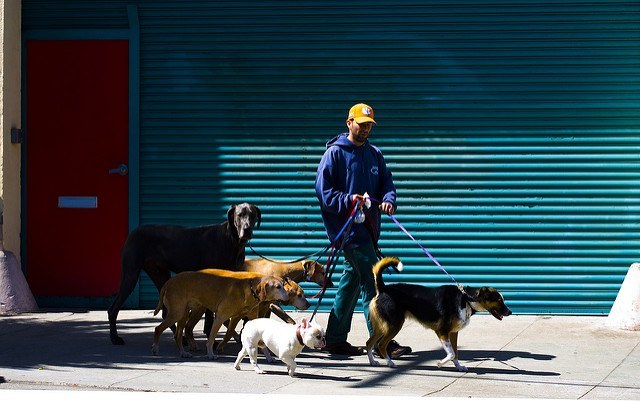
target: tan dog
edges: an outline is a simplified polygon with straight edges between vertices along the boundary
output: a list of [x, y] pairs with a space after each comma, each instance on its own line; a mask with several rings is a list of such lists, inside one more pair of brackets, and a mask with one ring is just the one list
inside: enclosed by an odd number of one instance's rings
[[[283, 283], [289, 297], [288, 301], [277, 302], [286, 306], [293, 306], [299, 310], [305, 310], [309, 308], [310, 304], [306, 298], [303, 289], [294, 281], [285, 279]], [[239, 322], [243, 317], [236, 316], [230, 320], [227, 331], [224, 338], [216, 347], [216, 352], [221, 353], [224, 347], [232, 336], [240, 343], [240, 336], [235, 332], [235, 328]], [[265, 301], [259, 303], [258, 308], [253, 309], [246, 317], [249, 320], [268, 317], [270, 316], [270, 307], [271, 301]], [[191, 350], [197, 350], [198, 348], [193, 336], [193, 328], [198, 321], [190, 318], [185, 327], [185, 334]]]
[[[310, 260], [305, 260], [301, 262], [293, 262], [289, 263], [281, 262], [274, 262], [264, 259], [246, 259], [240, 270], [261, 273], [267, 275], [271, 275], [279, 277], [288, 277], [292, 280], [298, 283], [303, 282], [313, 282], [323, 287], [325, 279], [325, 273], [322, 265], [316, 261]], [[327, 284], [327, 288], [333, 287], [330, 281]]]
[[185, 351], [182, 345], [182, 332], [189, 318], [199, 321], [207, 308], [216, 314], [207, 342], [207, 351], [209, 359], [217, 359], [217, 355], [212, 350], [215, 338], [221, 326], [225, 321], [238, 316], [243, 317], [262, 302], [267, 301], [288, 301], [289, 298], [285, 290], [283, 281], [278, 278], [257, 273], [245, 272], [235, 272], [217, 269], [206, 269], [194, 272], [183, 272], [170, 279], [162, 288], [159, 301], [154, 314], [158, 313], [164, 306], [167, 310], [167, 315], [161, 324], [156, 327], [152, 350], [153, 354], [157, 356], [159, 349], [159, 338], [161, 333], [170, 326], [177, 322], [175, 341], [182, 357], [191, 357], [191, 354]]

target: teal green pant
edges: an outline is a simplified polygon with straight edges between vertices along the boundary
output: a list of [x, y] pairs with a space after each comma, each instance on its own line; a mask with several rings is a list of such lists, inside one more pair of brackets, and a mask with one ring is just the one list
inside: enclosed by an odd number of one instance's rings
[[347, 337], [351, 327], [352, 317], [360, 295], [362, 299], [364, 314], [369, 334], [372, 335], [372, 328], [369, 319], [369, 304], [376, 294], [374, 279], [372, 272], [372, 266], [378, 261], [372, 242], [353, 249], [344, 251], [344, 271], [340, 279], [333, 307], [330, 313], [326, 333], [326, 342], [329, 344], [347, 341]]

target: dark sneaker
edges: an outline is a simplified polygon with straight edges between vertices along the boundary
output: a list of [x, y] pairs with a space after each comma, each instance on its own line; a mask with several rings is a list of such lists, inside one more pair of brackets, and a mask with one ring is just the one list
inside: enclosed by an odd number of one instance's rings
[[326, 344], [324, 350], [331, 354], [341, 355], [354, 356], [363, 355], [364, 351], [363, 347], [356, 347], [345, 341], [337, 343], [330, 344]]
[[[391, 359], [396, 359], [403, 355], [411, 353], [412, 351], [411, 347], [406, 346], [402, 346], [393, 339], [387, 346], [387, 353]], [[374, 353], [377, 357], [381, 357], [375, 349], [374, 348]]]

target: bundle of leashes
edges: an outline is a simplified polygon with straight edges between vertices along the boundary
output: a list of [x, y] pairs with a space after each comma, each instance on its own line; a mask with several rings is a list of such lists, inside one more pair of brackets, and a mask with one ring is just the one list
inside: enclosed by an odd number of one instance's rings
[[[329, 253], [325, 267], [325, 277], [323, 286], [319, 293], [313, 297], [317, 297], [317, 302], [313, 312], [309, 321], [313, 320], [318, 310], [327, 288], [327, 285], [331, 278], [335, 270], [340, 254], [344, 248], [356, 216], [359, 204], [355, 201], [353, 201], [347, 220], [330, 245], [331, 250]], [[336, 247], [337, 242], [340, 242], [340, 246]]]

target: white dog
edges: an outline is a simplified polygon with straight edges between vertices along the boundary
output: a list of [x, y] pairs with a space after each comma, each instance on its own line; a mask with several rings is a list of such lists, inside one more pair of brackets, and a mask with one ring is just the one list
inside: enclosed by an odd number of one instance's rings
[[258, 318], [247, 322], [243, 328], [241, 336], [242, 347], [234, 364], [235, 369], [240, 370], [240, 363], [244, 357], [248, 355], [255, 372], [261, 374], [266, 373], [257, 365], [257, 356], [258, 348], [263, 348], [267, 361], [271, 362], [271, 356], [267, 348], [275, 354], [287, 365], [289, 376], [294, 377], [296, 367], [295, 358], [303, 349], [305, 345], [311, 348], [321, 348], [325, 346], [325, 333], [323, 328], [314, 322], [308, 322], [304, 317], [299, 325], [293, 325], [266, 318]]

